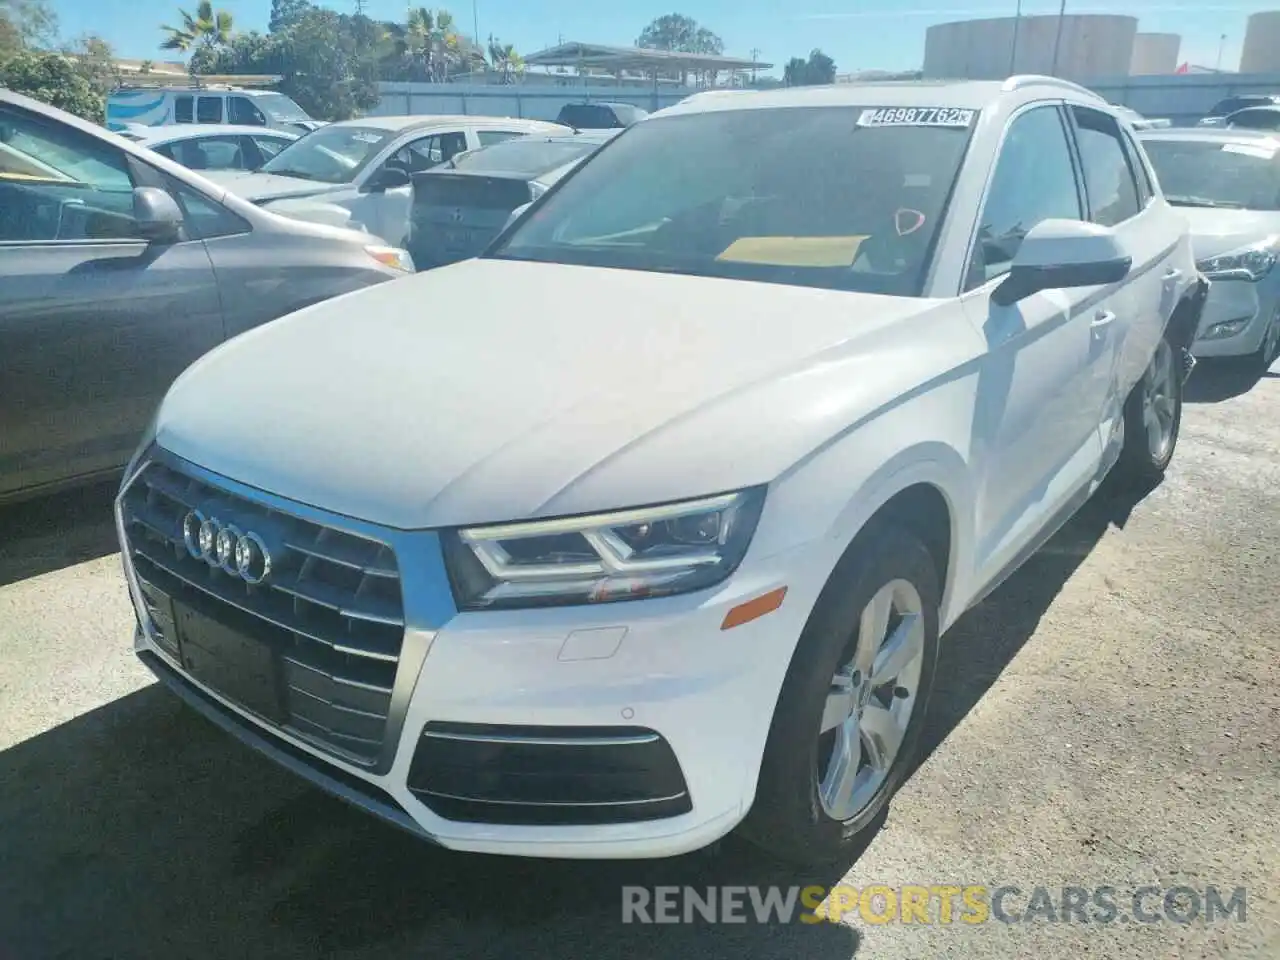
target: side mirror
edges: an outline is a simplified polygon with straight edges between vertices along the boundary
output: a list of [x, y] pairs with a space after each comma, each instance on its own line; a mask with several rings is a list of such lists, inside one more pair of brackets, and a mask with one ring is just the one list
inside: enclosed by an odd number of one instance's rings
[[402, 167], [394, 166], [385, 166], [372, 175], [365, 185], [365, 192], [383, 192], [392, 189], [411, 186], [412, 181], [410, 173]]
[[181, 209], [170, 193], [155, 187], [138, 187], [133, 190], [133, 214], [137, 236], [153, 243], [173, 243], [181, 239], [184, 217]]
[[1009, 273], [992, 294], [992, 302], [1007, 307], [1041, 290], [1105, 285], [1119, 282], [1127, 276], [1132, 266], [1132, 258], [1125, 253], [1115, 232], [1106, 226], [1076, 220], [1050, 219], [1037, 224], [1024, 237], [1015, 256]]

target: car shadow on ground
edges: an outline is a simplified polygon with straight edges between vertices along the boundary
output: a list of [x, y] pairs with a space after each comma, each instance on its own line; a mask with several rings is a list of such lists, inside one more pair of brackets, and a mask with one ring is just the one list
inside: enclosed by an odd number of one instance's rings
[[118, 480], [108, 480], [80, 488], [0, 507], [0, 587], [22, 580], [111, 554], [118, 550], [113, 514], [113, 499], [118, 487]]
[[[0, 958], [266, 957], [417, 958], [429, 956], [609, 959], [615, 957], [842, 960], [859, 952], [859, 930], [839, 923], [758, 923], [748, 902], [745, 923], [622, 924], [623, 886], [833, 886], [849, 868], [850, 860], [819, 870], [777, 865], [733, 836], [712, 850], [667, 860], [596, 862], [527, 860], [458, 854], [428, 846], [322, 795], [230, 739], [154, 684], [0, 753], [0, 923]], [[1030, 638], [1049, 604], [1110, 526], [1123, 526], [1140, 497], [1107, 491], [1095, 498], [1005, 585], [960, 621], [946, 637], [921, 758], [936, 750]]]
[[1220, 359], [1199, 361], [1184, 388], [1184, 401], [1193, 404], [1223, 402], [1242, 395], [1255, 387], [1261, 380], [1280, 379], [1280, 372], [1269, 371], [1265, 372], [1245, 361]]

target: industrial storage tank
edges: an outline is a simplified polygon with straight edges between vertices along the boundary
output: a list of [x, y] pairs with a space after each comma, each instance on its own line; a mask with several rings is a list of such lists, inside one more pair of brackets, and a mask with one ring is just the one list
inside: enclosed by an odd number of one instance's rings
[[1177, 70], [1181, 41], [1180, 35], [1168, 33], [1138, 33], [1135, 37], [1130, 68], [1130, 75], [1151, 75], [1172, 74]]
[[1046, 74], [1077, 80], [1101, 77], [1121, 77], [1129, 74], [1138, 22], [1135, 17], [1115, 15], [1080, 15], [1057, 16], [1051, 15], [982, 19], [939, 24], [927, 28], [923, 71], [926, 78], [970, 79], [1001, 79], [1013, 74]]
[[1280, 72], [1280, 10], [1256, 13], [1248, 17], [1240, 65], [1240, 73], [1269, 73]]

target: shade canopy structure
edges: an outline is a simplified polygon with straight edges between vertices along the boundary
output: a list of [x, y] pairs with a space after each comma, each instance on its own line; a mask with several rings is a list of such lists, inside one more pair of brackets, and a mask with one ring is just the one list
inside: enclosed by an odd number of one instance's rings
[[658, 72], [736, 71], [770, 69], [773, 65], [769, 63], [725, 56], [629, 47], [616, 47], [578, 42], [568, 42], [525, 56], [523, 61], [530, 66], [595, 68], [611, 72], [626, 71], [649, 73]]

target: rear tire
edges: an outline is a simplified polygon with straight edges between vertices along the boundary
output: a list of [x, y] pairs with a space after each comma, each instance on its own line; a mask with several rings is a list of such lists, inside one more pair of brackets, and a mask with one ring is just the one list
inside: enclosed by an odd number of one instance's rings
[[1126, 486], [1148, 488], [1160, 482], [1172, 459], [1179, 435], [1183, 401], [1183, 368], [1177, 357], [1177, 351], [1168, 339], [1162, 338], [1147, 369], [1132, 390], [1124, 405], [1124, 442], [1116, 467], [1117, 479]]
[[[809, 865], [843, 859], [855, 852], [861, 835], [874, 824], [910, 768], [923, 725], [936, 667], [941, 590], [935, 561], [919, 538], [896, 527], [873, 520], [837, 564], [803, 630], [779, 696], [761, 766], [755, 801], [741, 829], [746, 839], [783, 860]], [[847, 706], [850, 716], [837, 722]]]

